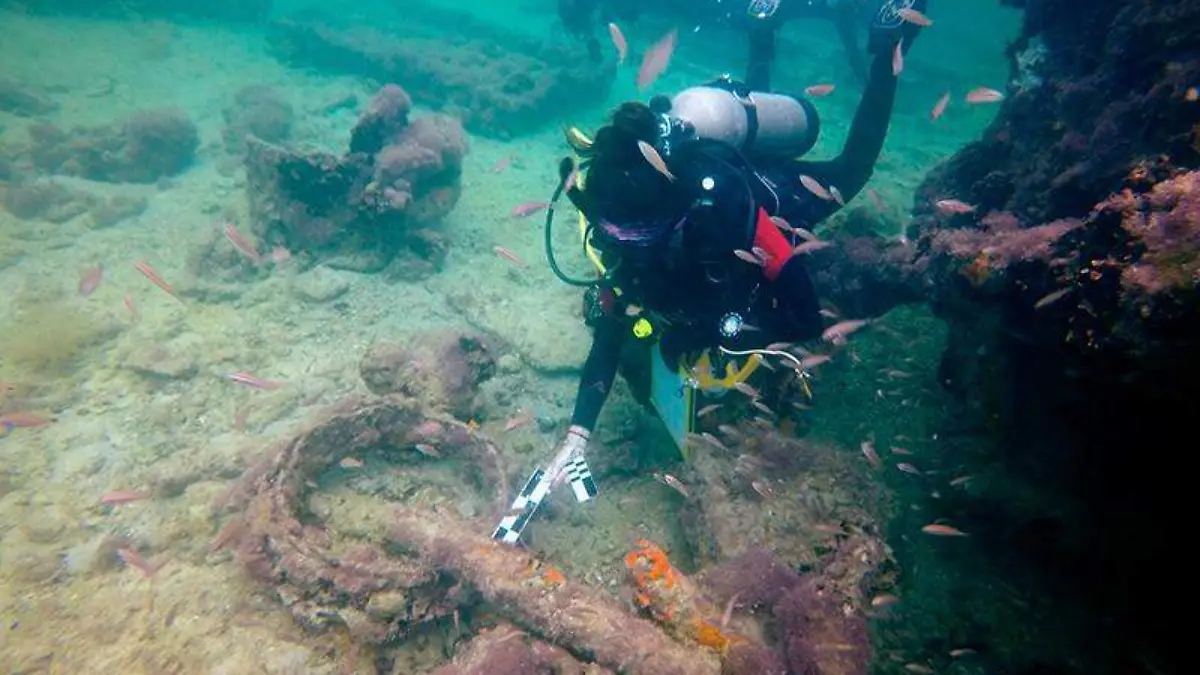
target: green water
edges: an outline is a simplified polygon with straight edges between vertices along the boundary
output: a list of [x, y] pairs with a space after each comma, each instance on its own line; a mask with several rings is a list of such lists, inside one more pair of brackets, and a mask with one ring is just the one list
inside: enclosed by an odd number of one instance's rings
[[[358, 73], [284, 64], [267, 48], [265, 24], [207, 22], [151, 11], [83, 16], [13, 3], [0, 8], [5, 82], [48, 105], [32, 113], [0, 110], [0, 181], [6, 197], [32, 183], [57, 185], [48, 207], [20, 218], [12, 200], [0, 214], [0, 278], [3, 288], [0, 413], [36, 413], [54, 422], [10, 431], [0, 442], [0, 612], [0, 669], [5, 672], [240, 673], [429, 672], [448, 657], [448, 619], [349, 659], [340, 634], [302, 631], [280, 601], [228, 554], [210, 552], [208, 543], [223, 523], [211, 507], [257, 455], [295, 434], [324, 407], [363, 390], [358, 364], [373, 342], [408, 343], [437, 332], [471, 332], [494, 341], [498, 374], [480, 387], [474, 424], [496, 444], [514, 484], [549, 457], [567, 424], [588, 339], [579, 315], [579, 292], [556, 282], [542, 261], [540, 218], [513, 219], [508, 211], [519, 202], [546, 199], [554, 185], [563, 123], [594, 130], [621, 101], [644, 98], [634, 84], [635, 66], [620, 69], [603, 103], [530, 124], [537, 128], [508, 140], [469, 131], [460, 201], [433, 225], [449, 252], [434, 270], [412, 277], [312, 267], [301, 251], [267, 271], [244, 269], [220, 232], [225, 221], [251, 231], [245, 170], [223, 136], [233, 94], [247, 85], [269, 85], [295, 114], [285, 145], [342, 151], [359, 112], [382, 83]], [[896, 309], [851, 342], [853, 354], [819, 371], [806, 442], [814, 449], [811, 473], [790, 476], [775, 487], [781, 501], [753, 508], [785, 510], [793, 497], [862, 513], [894, 551], [897, 607], [869, 614], [877, 672], [1011, 673], [1036, 663], [1071, 663], [1089, 626], [1047, 597], [1023, 572], [995, 563], [969, 539], [932, 539], [919, 533], [955, 491], [1053, 508], [990, 471], [988, 430], [961, 428], [972, 414], [936, 383], [945, 329], [924, 305]], [[685, 573], [700, 573], [711, 561], [697, 550], [684, 516], [693, 507], [652, 474], [695, 475], [674, 455], [656, 422], [619, 383], [602, 414], [592, 461], [601, 482], [596, 505], [579, 508], [563, 497], [531, 524], [530, 547], [546, 564], [628, 603], [623, 557], [637, 538], [658, 541]], [[932, 6], [934, 22], [909, 54], [882, 158], [869, 185], [885, 203], [882, 237], [897, 237], [907, 223], [913, 191], [925, 173], [984, 132], [997, 108], [964, 106], [960, 96], [977, 85], [1003, 89], [1010, 69], [1003, 53], [1020, 16], [982, 0]], [[195, 161], [180, 174], [149, 183], [102, 182], [31, 166], [27, 149], [46, 123], [63, 129], [112, 124], [142, 109], [180, 107], [199, 130]], [[312, 508], [350, 538], [379, 538], [390, 502], [432, 502], [490, 531], [487, 500], [454, 496], [475, 483], [468, 468], [452, 462], [430, 478], [393, 477], [386, 452], [366, 456], [371, 480], [335, 470], [317, 476]], [[834, 94], [816, 102], [824, 127], [813, 157], [834, 156], [845, 137], [859, 94], [835, 34], [825, 22], [807, 21], [785, 27], [778, 46], [776, 88], [793, 92], [822, 81], [838, 84]], [[503, 35], [573, 45], [548, 2], [429, 2], [414, 4], [277, 3], [275, 18], [303, 10], [334, 13], [338, 21], [380, 26], [417, 24], [458, 41], [453, 25], [420, 19], [427, 6], [466, 12]], [[668, 92], [744, 67], [744, 36], [735, 30], [683, 32], [671, 66], [654, 90]], [[813, 520], [783, 520], [770, 533], [788, 563], [815, 560]], [[674, 26], [672, 17], [649, 13], [624, 31], [637, 52]], [[118, 560], [115, 549], [130, 546], [163, 566], [151, 579]], [[151, 285], [131, 263], [146, 260], [185, 298], [182, 304]], [[242, 370], [287, 385], [270, 391], [238, 387], [223, 377]], [[97, 507], [101, 494], [132, 489], [149, 498], [113, 509]], [[890, 446], [902, 446], [927, 473], [917, 477], [895, 470]], [[101, 263], [106, 274], [94, 294], [78, 294], [79, 273]], [[868, 471], [859, 447], [871, 439], [888, 462], [885, 472]], [[947, 90], [956, 100], [935, 124], [928, 112]], [[416, 98], [417, 117], [445, 108], [445, 101]], [[530, 264], [517, 268], [492, 251], [502, 245]], [[533, 422], [505, 432], [505, 421], [530, 414]], [[558, 242], [572, 252], [574, 233], [563, 227]], [[963, 487], [947, 487], [948, 478], [976, 476]], [[584, 270], [583, 261], [565, 254], [564, 265]]]

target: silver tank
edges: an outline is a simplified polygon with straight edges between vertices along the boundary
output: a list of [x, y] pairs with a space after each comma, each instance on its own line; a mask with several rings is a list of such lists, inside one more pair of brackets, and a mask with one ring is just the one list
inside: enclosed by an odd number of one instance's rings
[[735, 95], [721, 88], [705, 86], [697, 86], [680, 91], [672, 100], [671, 115], [691, 124], [699, 137], [726, 142], [750, 154], [756, 155], [801, 156], [813, 147], [819, 126], [812, 105], [787, 95], [753, 91], [750, 96], [757, 110], [758, 128], [750, 148], [745, 146], [749, 123], [746, 109]]

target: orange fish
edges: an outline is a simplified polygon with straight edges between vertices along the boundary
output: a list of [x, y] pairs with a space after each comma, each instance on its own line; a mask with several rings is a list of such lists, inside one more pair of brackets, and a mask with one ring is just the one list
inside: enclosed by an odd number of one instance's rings
[[494, 252], [501, 257], [515, 264], [520, 267], [529, 267], [523, 260], [510, 250], [501, 246], [494, 247]]
[[937, 121], [942, 115], [947, 107], [950, 100], [950, 92], [945, 92], [938, 100], [937, 102], [930, 112], [930, 118], [931, 122]]
[[946, 215], [960, 215], [974, 212], [976, 207], [957, 199], [943, 199], [935, 202], [935, 206], [939, 213]]
[[675, 176], [671, 173], [664, 160], [655, 148], [645, 141], [638, 140], [638, 147], [641, 153], [648, 163], [659, 173], [671, 181], [675, 181]]
[[893, 51], [892, 60], [892, 72], [894, 76], [899, 76], [904, 67], [904, 57], [902, 49], [903, 40], [899, 40], [896, 44]]
[[970, 535], [952, 526], [938, 523], [934, 523], [922, 527], [921, 531], [927, 534], [938, 536], [948, 536], [963, 537]]
[[0, 415], [0, 426], [6, 429], [19, 428], [30, 428], [43, 426], [55, 422], [54, 418], [31, 412], [13, 412]]
[[804, 357], [800, 360], [800, 368], [805, 371], [806, 371], [819, 366], [832, 360], [831, 356], [823, 354], [816, 354]]
[[901, 8], [896, 13], [904, 21], [923, 28], [933, 26], [933, 21], [919, 11], [909, 8]]
[[85, 297], [93, 293], [99, 286], [103, 279], [103, 274], [104, 270], [102, 264], [97, 265], [84, 271], [81, 275], [78, 287], [78, 294]]
[[804, 91], [806, 95], [816, 98], [827, 96], [833, 92], [835, 88], [834, 84], [825, 83], [808, 86]]
[[227, 238], [236, 249], [255, 264], [260, 265], [264, 262], [261, 255], [250, 241], [245, 238], [236, 228], [232, 223], [227, 223], [224, 228], [224, 233]]
[[644, 90], [656, 81], [668, 66], [676, 46], [678, 35], [677, 30], [673, 29], [648, 49], [645, 54], [638, 72], [636, 83], [639, 90]]
[[130, 315], [132, 321], [137, 322], [140, 316], [133, 299], [131, 295], [125, 295], [124, 302], [125, 306]]
[[979, 87], [972, 90], [966, 94], [965, 99], [967, 103], [976, 104], [992, 103], [1000, 101], [1004, 99], [1004, 94], [996, 90], [984, 87]]
[[866, 192], [876, 209], [881, 213], [886, 212], [886, 206], [878, 193], [872, 188], [868, 188]]
[[628, 54], [628, 44], [621, 30], [617, 24], [609, 22], [608, 27], [609, 33], [613, 44], [617, 51], [618, 66], [623, 64]]
[[874, 447], [874, 443], [868, 440], [861, 443], [860, 448], [863, 454], [872, 468], [879, 469], [881, 466], [881, 460]]
[[843, 320], [824, 330], [821, 336], [823, 340], [831, 342], [844, 341], [846, 337], [864, 327], [870, 322], [865, 319], [862, 320]]
[[134, 263], [136, 269], [154, 284], [177, 300], [183, 302], [182, 298], [178, 295], [168, 283], [164, 281], [157, 271], [145, 261], [138, 261]]
[[793, 255], [802, 255], [826, 248], [832, 245], [832, 243], [827, 241], [811, 240], [802, 243], [793, 248], [792, 251]]
[[1037, 301], [1034, 305], [1034, 309], [1041, 309], [1057, 301], [1072, 292], [1074, 289], [1070, 287], [1067, 287], [1048, 294]]
[[804, 188], [819, 198], [828, 201], [832, 201], [833, 197], [828, 190], [815, 179], [807, 175], [801, 174], [798, 179]]

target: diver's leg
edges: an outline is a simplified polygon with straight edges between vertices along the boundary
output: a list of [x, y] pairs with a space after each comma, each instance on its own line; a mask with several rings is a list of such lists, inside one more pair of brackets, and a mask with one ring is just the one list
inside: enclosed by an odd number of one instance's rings
[[751, 91], [770, 91], [771, 67], [775, 57], [775, 47], [777, 23], [772, 20], [747, 19], [748, 23], [749, 52], [745, 83]]

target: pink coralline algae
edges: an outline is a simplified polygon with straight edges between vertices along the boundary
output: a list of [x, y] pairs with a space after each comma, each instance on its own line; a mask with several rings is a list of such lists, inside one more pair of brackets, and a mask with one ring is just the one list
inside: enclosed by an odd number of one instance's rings
[[1132, 239], [1132, 245], [1141, 254], [1122, 271], [1122, 286], [1130, 293], [1152, 295], [1175, 290], [1193, 290], [1200, 282], [1200, 170], [1155, 184], [1150, 192], [1137, 195], [1127, 189], [1098, 206], [1100, 213], [1118, 213], [1121, 217], [1121, 227]]

